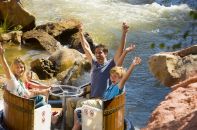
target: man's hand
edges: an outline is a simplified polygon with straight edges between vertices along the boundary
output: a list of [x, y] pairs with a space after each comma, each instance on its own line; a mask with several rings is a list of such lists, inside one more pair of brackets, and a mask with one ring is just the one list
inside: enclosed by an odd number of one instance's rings
[[123, 33], [127, 33], [129, 29], [129, 26], [124, 22], [123, 21], [122, 28]]

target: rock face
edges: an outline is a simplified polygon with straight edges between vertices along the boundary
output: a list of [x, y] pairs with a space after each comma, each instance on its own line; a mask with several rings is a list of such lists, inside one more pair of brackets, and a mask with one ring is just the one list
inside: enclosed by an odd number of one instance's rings
[[90, 63], [86, 61], [82, 54], [76, 50], [67, 48], [62, 48], [62, 49], [55, 52], [50, 56], [48, 60], [46, 59], [38, 59], [32, 62], [31, 65], [31, 70], [35, 72], [39, 77], [41, 79], [49, 79], [55, 76], [59, 76], [56, 78], [60, 78], [57, 80], [63, 80], [68, 77], [66, 76], [69, 70], [74, 67], [77, 66], [77, 67], [75, 70], [75, 71], [72, 76], [78, 77], [83, 71], [83, 70], [87, 71], [88, 66], [90, 70]]
[[30, 65], [31, 66], [31, 70], [37, 74], [39, 78], [39, 79], [43, 80], [45, 79], [49, 79], [53, 77], [57, 73], [54, 66], [50, 60], [42, 59], [37, 59], [33, 61], [32, 61]]
[[30, 30], [32, 31], [25, 32], [23, 35], [23, 39], [25, 46], [29, 46], [32, 49], [44, 49], [50, 53], [51, 54], [56, 51], [62, 48], [61, 44], [55, 39], [52, 36], [45, 32], [41, 30]]
[[162, 83], [167, 86], [171, 86], [185, 79], [197, 72], [197, 45], [194, 45], [193, 47], [187, 48], [183, 50], [172, 53], [162, 53], [156, 54], [150, 57], [149, 62], [149, 66], [150, 70], [157, 79]]
[[197, 128], [197, 73], [196, 76], [194, 76], [174, 86], [172, 86], [173, 90], [171, 93], [166, 96], [164, 101], [162, 101], [159, 105], [153, 112], [146, 128], [141, 129], [144, 130], [196, 130]]
[[18, 44], [21, 44], [22, 31], [12, 31], [12, 32], [0, 34], [0, 42], [7, 42], [11, 41]]
[[[78, 27], [80, 23], [79, 21], [73, 19], [69, 19], [71, 20], [60, 21], [56, 23], [49, 23], [42, 25], [36, 27], [35, 30], [41, 30], [46, 32], [50, 35], [52, 36], [63, 45], [66, 45], [67, 47], [75, 49], [81, 52], [83, 52], [78, 35]], [[88, 33], [85, 33], [84, 35], [90, 46], [93, 51], [95, 46], [92, 39]]]
[[0, 21], [2, 21], [6, 20], [7, 24], [8, 24], [13, 27], [18, 25], [22, 25], [23, 29], [23, 31], [25, 31], [33, 29], [35, 26], [35, 17], [22, 8], [21, 4], [15, 0], [1, 0], [0, 3]]
[[[35, 29], [24, 33], [22, 38], [23, 42], [24, 40], [25, 46], [32, 48], [32, 46], [36, 46], [38, 48], [44, 48], [50, 53], [52, 53], [59, 49], [60, 45], [60, 44], [64, 46], [65, 45], [70, 48], [72, 48], [78, 50], [79, 52], [83, 52], [82, 46], [81, 46], [79, 37], [78, 36], [78, 27], [80, 23], [79, 21], [73, 20], [68, 20], [66, 21], [60, 21], [56, 23], [48, 23], [44, 25], [37, 26]], [[87, 32], [84, 35], [90, 46], [93, 51], [95, 46], [94, 44], [92, 39]]]
[[[153, 112], [149, 120], [148, 125], [141, 130], [197, 130], [197, 45], [194, 46], [178, 51], [171, 53], [163, 53], [157, 54], [152, 56], [149, 61], [150, 69], [155, 76], [157, 78], [164, 84], [172, 88], [172, 92], [169, 93], [165, 98]], [[177, 84], [175, 83], [180, 82]]]

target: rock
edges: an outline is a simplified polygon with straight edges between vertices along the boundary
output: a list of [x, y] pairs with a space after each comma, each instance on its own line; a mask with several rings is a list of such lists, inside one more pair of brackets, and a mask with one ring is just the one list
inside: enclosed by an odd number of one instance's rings
[[[90, 71], [90, 63], [86, 61], [82, 54], [76, 50], [67, 48], [63, 48], [60, 50], [58, 50], [51, 55], [48, 60], [46, 59], [37, 59], [31, 62], [31, 70], [35, 72], [41, 80], [49, 79], [57, 76], [57, 79], [61, 80], [63, 83], [67, 77], [69, 78], [67, 79], [69, 80], [74, 78], [76, 79], [84, 70], [87, 71], [88, 69], [87, 70], [88, 66]], [[70, 73], [69, 70], [75, 66], [77, 65], [76, 71], [72, 72], [71, 79], [70, 77], [68, 77], [68, 73]]]
[[44, 49], [50, 53], [51, 54], [56, 51], [62, 48], [61, 44], [55, 39], [52, 36], [45, 32], [41, 30], [30, 30], [32, 31], [25, 32], [22, 37], [25, 44], [23, 45], [30, 47], [34, 49]]
[[[83, 52], [83, 50], [81, 46], [79, 37], [78, 36], [78, 27], [80, 23], [79, 21], [71, 19], [71, 20], [56, 22], [58, 23], [48, 23], [44, 25], [37, 26], [35, 29], [36, 30], [42, 30], [46, 32], [50, 35], [52, 36], [63, 45], [66, 45], [67, 47], [75, 49], [81, 52]], [[85, 33], [84, 35], [90, 46], [93, 51], [95, 46], [92, 39], [88, 33]]]
[[[76, 64], [77, 64], [81, 67], [79, 67], [80, 72], [84, 69], [82, 68], [87, 68], [83, 66], [85, 65], [83, 64], [87, 64], [85, 63], [87, 62], [82, 54], [76, 50], [74, 49], [64, 48], [52, 54], [49, 58], [50, 61], [54, 64], [55, 68], [58, 72], [59, 73], [66, 70]], [[88, 63], [89, 63], [88, 61], [87, 65], [88, 67]]]
[[54, 74], [55, 76], [57, 72], [56, 71], [53, 64], [50, 60], [42, 59], [37, 59], [33, 61], [32, 61], [30, 65], [31, 66], [31, 70], [37, 74], [39, 78], [39, 79], [43, 80], [48, 79], [50, 79], [54, 77]]
[[18, 44], [21, 44], [22, 31], [10, 31], [12, 32], [0, 34], [0, 42], [7, 42], [11, 41]]
[[171, 87], [174, 88], [172, 92], [166, 96], [164, 101], [162, 101], [159, 105], [153, 112], [147, 126], [141, 130], [196, 130], [197, 126], [197, 72], [196, 75], [185, 80], [174, 86]]
[[171, 86], [181, 81], [182, 81], [192, 75], [193, 75], [193, 73], [197, 72], [197, 49], [197, 45], [194, 45], [193, 47], [187, 48], [183, 50], [172, 53], [165, 52], [163, 53], [156, 54], [150, 57], [149, 62], [149, 68], [150, 70], [157, 79], [162, 83], [167, 86]]
[[35, 26], [35, 17], [28, 12], [24, 9], [23, 8], [20, 3], [15, 0], [1, 0], [0, 3], [0, 21], [6, 21], [7, 24], [9, 24], [9, 27], [14, 27], [18, 25], [20, 25], [24, 28], [21, 30], [25, 31], [33, 29]]

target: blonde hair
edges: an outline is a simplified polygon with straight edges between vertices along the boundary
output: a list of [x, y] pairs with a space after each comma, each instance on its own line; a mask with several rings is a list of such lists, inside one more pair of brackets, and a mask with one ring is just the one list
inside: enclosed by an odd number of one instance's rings
[[[17, 65], [22, 64], [24, 68], [24, 72], [25, 74], [26, 66], [24, 62], [21, 58], [18, 57], [14, 59], [11, 65], [11, 69], [12, 71], [15, 76], [18, 76], [16, 75], [15, 74], [15, 67], [13, 66]], [[24, 77], [23, 78], [24, 74], [21, 78], [23, 79]]]
[[118, 74], [118, 76], [122, 78], [123, 76], [126, 72], [126, 70], [122, 67], [116, 66], [114, 67], [110, 70], [110, 74], [114, 74], [112, 73]]

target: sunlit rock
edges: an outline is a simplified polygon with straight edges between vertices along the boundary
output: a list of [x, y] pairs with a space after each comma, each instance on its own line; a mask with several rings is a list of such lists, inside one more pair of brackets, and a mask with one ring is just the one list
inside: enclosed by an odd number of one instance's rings
[[61, 44], [53, 37], [47, 33], [41, 30], [30, 30], [32, 31], [28, 31], [24, 33], [22, 38], [24, 42], [23, 42], [25, 46], [26, 46], [32, 49], [44, 49], [51, 54], [56, 51], [62, 48]]
[[8, 25], [9, 29], [18, 25], [21, 25], [23, 27], [23, 31], [25, 31], [33, 29], [35, 26], [35, 17], [25, 10], [20, 3], [15, 0], [0, 0], [0, 21], [4, 21]]
[[[83, 50], [81, 46], [80, 41], [78, 34], [78, 27], [80, 23], [79, 21], [73, 19], [69, 19], [71, 20], [60, 21], [53, 23], [49, 23], [42, 25], [36, 27], [35, 30], [41, 30], [47, 32], [48, 34], [52, 36], [63, 45], [66, 45], [67, 47], [75, 49], [81, 52], [83, 52]], [[84, 34], [84, 35], [90, 46], [93, 51], [94, 47], [93, 41], [89, 34], [87, 33]]]
[[194, 76], [185, 80], [174, 86], [172, 86], [173, 90], [171, 93], [166, 96], [164, 101], [162, 101], [156, 109], [152, 113], [147, 126], [143, 129], [141, 130], [196, 130], [197, 126], [197, 74], [196, 72], [196, 76]]
[[0, 34], [0, 42], [8, 42], [12, 41], [12, 42], [17, 44], [21, 44], [21, 38], [23, 33], [21, 32], [23, 31], [12, 31], [12, 32]]
[[[62, 50], [58, 50], [52, 54], [49, 58], [50, 59], [37, 59], [31, 62], [31, 70], [35, 72], [39, 77], [41, 79], [49, 79], [55, 77], [59, 80], [63, 82], [68, 82], [64, 80], [70, 80], [74, 78], [76, 79], [84, 72], [82, 71], [86, 71], [90, 70], [91, 66], [90, 64], [81, 53], [74, 49], [64, 48], [60, 49]], [[72, 73], [68, 72], [73, 68], [74, 68]]]
[[154, 55], [150, 57], [149, 62], [149, 66], [150, 70], [157, 79], [162, 83], [167, 86], [171, 86], [187, 78], [192, 75], [193, 75], [193, 73], [197, 72], [197, 45], [195, 45], [193, 46], [173, 53], [165, 52], [157, 54]]

